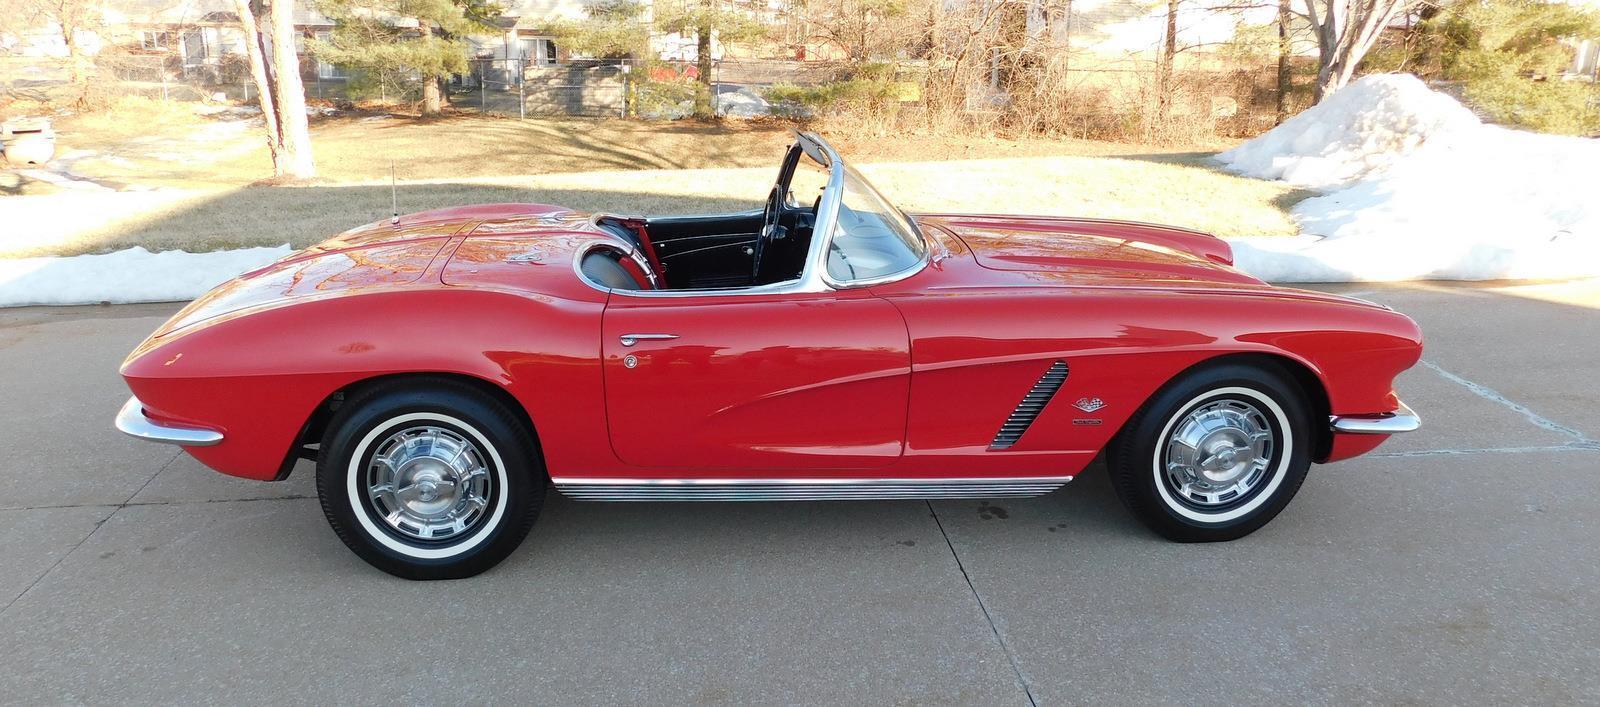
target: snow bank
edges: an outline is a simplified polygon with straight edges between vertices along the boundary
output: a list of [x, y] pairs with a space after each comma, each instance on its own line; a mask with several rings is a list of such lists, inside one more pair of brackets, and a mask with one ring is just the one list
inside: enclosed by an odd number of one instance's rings
[[1482, 126], [1472, 112], [1447, 95], [1430, 90], [1421, 80], [1407, 73], [1369, 76], [1359, 79], [1317, 105], [1289, 119], [1271, 131], [1217, 156], [1230, 170], [1255, 178], [1284, 181], [1302, 187], [1322, 189], [1337, 187], [1382, 170], [1398, 162], [1429, 141], [1447, 140]]
[[1600, 193], [1593, 185], [1593, 167], [1600, 164], [1600, 140], [1535, 134], [1482, 124], [1454, 99], [1430, 90], [1409, 74], [1367, 76], [1271, 131], [1217, 157], [1232, 171], [1324, 190], [1325, 194], [1302, 201], [1291, 212], [1305, 235], [1296, 239], [1231, 239], [1239, 267], [1263, 279], [1280, 282], [1369, 281], [1423, 279], [1531, 279], [1600, 276]]
[[190, 300], [235, 276], [270, 263], [293, 252], [287, 244], [276, 248], [251, 248], [202, 253], [179, 251], [151, 252], [139, 246], [107, 254], [64, 257], [42, 257], [0, 260], [0, 307], [31, 305], [55, 305], [173, 301]]
[[766, 99], [748, 87], [741, 87], [736, 90], [723, 92], [716, 95], [715, 100], [716, 112], [721, 116], [746, 119], [764, 116], [771, 114], [771, 105]]

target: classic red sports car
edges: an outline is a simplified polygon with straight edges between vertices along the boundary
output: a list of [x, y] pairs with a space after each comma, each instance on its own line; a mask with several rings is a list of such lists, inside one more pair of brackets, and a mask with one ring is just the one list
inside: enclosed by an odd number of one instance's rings
[[1241, 538], [1266, 523], [1289, 503], [1311, 465], [1360, 455], [1419, 421], [1391, 390], [1395, 376], [1420, 360], [1420, 329], [1404, 315], [1361, 300], [1269, 286], [1233, 268], [1229, 246], [1212, 236], [1176, 228], [1090, 219], [902, 213], [818, 137], [805, 133], [787, 153], [763, 210], [722, 215], [654, 218], [621, 217], [532, 204], [483, 205], [426, 212], [360, 227], [219, 286], [179, 312], [131, 353], [121, 370], [134, 394], [115, 423], [130, 435], [175, 444], [222, 473], [258, 480], [284, 479], [299, 458], [314, 459], [321, 505], [338, 536], [364, 560], [409, 579], [464, 577], [489, 569], [516, 548], [536, 519], [547, 487], [586, 500], [759, 500], [957, 498], [1037, 495], [1061, 487], [1103, 451], [1120, 500], [1157, 533], [1177, 541]]

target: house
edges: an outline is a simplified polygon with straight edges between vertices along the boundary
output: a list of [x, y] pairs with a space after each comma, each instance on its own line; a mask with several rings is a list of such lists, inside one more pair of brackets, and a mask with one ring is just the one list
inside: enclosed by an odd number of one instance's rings
[[[119, 50], [119, 69], [152, 76], [163, 71], [173, 79], [204, 84], [244, 83], [249, 71], [244, 62], [244, 38], [232, 0], [106, 0], [96, 30], [77, 33], [78, 44], [87, 54], [98, 55], [113, 47]], [[585, 5], [581, 0], [510, 0], [500, 23], [502, 30], [467, 37], [476, 57], [513, 62], [525, 66], [552, 66], [565, 58], [549, 30], [554, 20], [583, 18]], [[66, 57], [69, 51], [58, 27], [51, 26], [0, 38], [0, 53], [24, 57]], [[334, 22], [314, 9], [308, 0], [298, 0], [294, 19], [300, 38], [328, 38]], [[331, 82], [344, 81], [348, 75], [341, 67], [305, 58], [302, 77], [308, 81]], [[124, 76], [137, 81], [141, 76]]]
[[[104, 55], [114, 48], [119, 53], [115, 61], [107, 62], [122, 79], [137, 81], [163, 81], [168, 79], [203, 85], [243, 84], [249, 80], [243, 33], [232, 0], [106, 0], [95, 30], [81, 30], [77, 36], [79, 46], [89, 55]], [[58, 27], [41, 27], [13, 40], [10, 53], [26, 56], [64, 57], [69, 54]], [[300, 38], [327, 37], [333, 27], [332, 21], [311, 9], [308, 3], [301, 3], [294, 16]], [[344, 72], [338, 67], [302, 57], [302, 74], [307, 80], [344, 78]]]

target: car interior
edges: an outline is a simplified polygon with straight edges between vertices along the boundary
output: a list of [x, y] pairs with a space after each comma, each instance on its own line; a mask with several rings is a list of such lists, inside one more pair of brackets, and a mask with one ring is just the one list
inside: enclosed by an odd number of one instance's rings
[[782, 282], [800, 278], [805, 265], [823, 189], [827, 182], [826, 157], [802, 140], [787, 152], [777, 181], [760, 211], [702, 216], [674, 216], [643, 219], [602, 216], [596, 225], [632, 243], [639, 258], [610, 248], [597, 248], [585, 254], [580, 262], [580, 271], [598, 286], [621, 290], [691, 290], [741, 288]]

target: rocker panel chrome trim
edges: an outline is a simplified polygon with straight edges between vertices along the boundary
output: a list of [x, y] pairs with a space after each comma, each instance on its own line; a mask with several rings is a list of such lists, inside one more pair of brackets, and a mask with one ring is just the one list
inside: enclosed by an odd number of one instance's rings
[[1055, 490], [1072, 480], [1071, 476], [1055, 477], [1022, 477], [915, 479], [651, 479], [558, 477], [552, 482], [564, 495], [577, 500], [613, 501], [728, 501], [952, 499], [1039, 496]]

